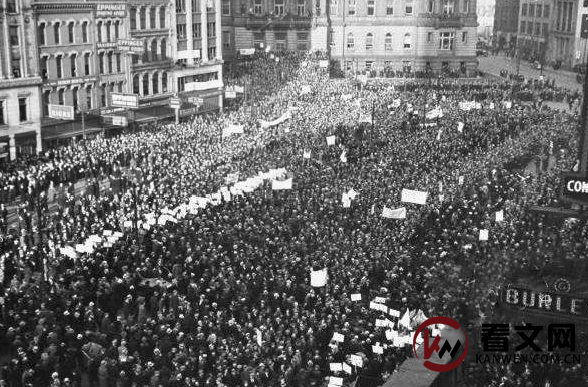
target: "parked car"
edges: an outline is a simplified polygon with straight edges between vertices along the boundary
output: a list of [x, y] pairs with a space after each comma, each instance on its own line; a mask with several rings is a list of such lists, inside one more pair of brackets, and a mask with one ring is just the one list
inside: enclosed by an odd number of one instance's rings
[[541, 70], [542, 68], [542, 64], [538, 61], [534, 61], [533, 64], [533, 68], [538, 69], [536, 70]]
[[487, 57], [488, 55], [488, 51], [484, 49], [477, 49], [476, 51], [476, 55], [478, 56], [482, 56]]
[[585, 64], [577, 64], [573, 67], [573, 71], [578, 74], [586, 74], [587, 65]]

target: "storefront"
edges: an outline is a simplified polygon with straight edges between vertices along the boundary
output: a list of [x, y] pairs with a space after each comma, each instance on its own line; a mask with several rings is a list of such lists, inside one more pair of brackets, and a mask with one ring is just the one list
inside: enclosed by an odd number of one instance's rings
[[85, 137], [88, 139], [94, 138], [103, 131], [103, 127], [101, 117], [86, 113], [83, 124], [81, 117], [77, 117], [72, 121], [65, 121], [44, 117], [42, 120], [42, 134], [43, 148], [53, 148], [70, 144]]

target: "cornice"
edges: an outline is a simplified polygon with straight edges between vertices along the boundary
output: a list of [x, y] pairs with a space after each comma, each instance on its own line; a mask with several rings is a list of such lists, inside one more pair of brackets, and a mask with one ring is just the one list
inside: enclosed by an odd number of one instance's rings
[[4, 89], [15, 88], [30, 86], [37, 86], [42, 84], [42, 80], [41, 77], [30, 77], [26, 78], [1, 79], [0, 80], [0, 89]]
[[48, 11], [52, 13], [56, 12], [63, 13], [75, 13], [80, 10], [85, 10], [92, 11], [96, 9], [96, 3], [84, 3], [66, 2], [61, 3], [33, 3], [33, 10], [37, 12], [42, 11]]

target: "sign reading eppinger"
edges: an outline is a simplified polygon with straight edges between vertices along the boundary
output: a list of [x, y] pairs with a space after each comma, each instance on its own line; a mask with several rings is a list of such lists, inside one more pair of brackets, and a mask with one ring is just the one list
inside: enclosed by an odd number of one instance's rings
[[[416, 358], [418, 359], [417, 351], [417, 339], [422, 331], [424, 335], [424, 366], [431, 371], [440, 372], [449, 371], [454, 369], [460, 365], [465, 359], [468, 348], [468, 340], [464, 330], [457, 321], [447, 317], [435, 317], [428, 319], [421, 324], [416, 331], [413, 338], [413, 347]], [[459, 337], [452, 347], [451, 343], [445, 338], [443, 345], [439, 346], [441, 338], [438, 334], [434, 339], [432, 345], [429, 345], [429, 338], [431, 334], [428, 327], [436, 324], [441, 324], [454, 329], [457, 333]], [[460, 339], [465, 340], [465, 346], [462, 355], [458, 358], [446, 364], [440, 364], [429, 361], [434, 352], [437, 352], [440, 360], [447, 354], [449, 355], [450, 359], [454, 359], [463, 344]]]
[[143, 40], [139, 39], [117, 39], [117, 49], [122, 52], [127, 52], [133, 54], [143, 54], [145, 50]]
[[588, 203], [588, 179], [587, 177], [577, 173], [563, 173], [562, 176], [561, 199], [569, 202], [582, 203], [580, 204]]

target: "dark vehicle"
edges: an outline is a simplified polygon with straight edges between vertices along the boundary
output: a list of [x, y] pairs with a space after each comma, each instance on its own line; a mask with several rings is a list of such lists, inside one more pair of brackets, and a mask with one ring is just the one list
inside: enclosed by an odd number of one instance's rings
[[482, 56], [487, 57], [488, 55], [488, 51], [484, 49], [477, 49], [476, 51], [476, 55], [478, 56]]
[[587, 65], [585, 64], [577, 64], [573, 67], [573, 71], [578, 74], [584, 74], [586, 73]]
[[552, 65], [553, 69], [556, 70], [560, 69], [562, 64], [562, 61], [558, 59], [559, 60], [555, 60]]

